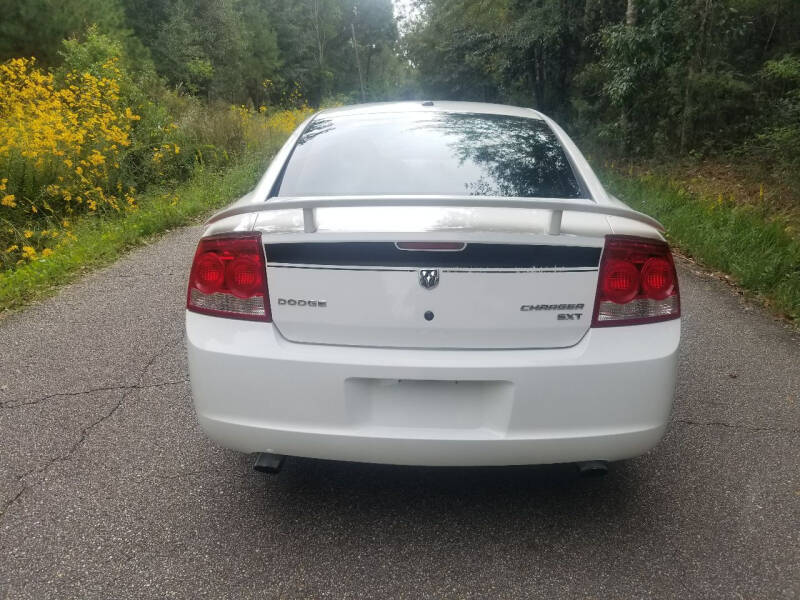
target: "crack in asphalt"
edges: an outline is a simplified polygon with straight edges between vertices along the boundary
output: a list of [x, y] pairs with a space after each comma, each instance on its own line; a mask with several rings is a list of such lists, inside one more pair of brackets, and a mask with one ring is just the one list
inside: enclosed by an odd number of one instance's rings
[[717, 421], [698, 421], [687, 419], [674, 419], [673, 422], [688, 425], [704, 427], [721, 427], [756, 432], [787, 433], [800, 433], [800, 428], [763, 427], [752, 426], [741, 424], [734, 424]]
[[99, 392], [125, 390], [154, 388], [188, 383], [188, 378], [183, 380], [173, 381], [169, 381], [143, 385], [139, 384], [107, 386], [72, 392], [65, 392], [50, 394], [36, 400], [25, 402], [8, 401], [0, 404], [0, 409], [10, 409], [27, 406], [32, 406], [53, 398], [80, 396]]
[[165, 355], [170, 348], [182, 340], [183, 332], [176, 339], [171, 340], [162, 346], [146, 363], [139, 374], [137, 384], [130, 386], [122, 386], [118, 388], [127, 390], [108, 412], [82, 429], [80, 437], [65, 453], [50, 459], [41, 467], [31, 469], [16, 478], [18, 482], [23, 482], [22, 487], [19, 492], [4, 505], [0, 511], [0, 521], [2, 521], [8, 511], [22, 496], [25, 492], [35, 487], [40, 482], [24, 483], [25, 479], [32, 475], [37, 476], [43, 474], [54, 464], [68, 461], [72, 456], [84, 443], [93, 429], [112, 417], [134, 390], [158, 386], [152, 385], [143, 386], [141, 382], [156, 360]]

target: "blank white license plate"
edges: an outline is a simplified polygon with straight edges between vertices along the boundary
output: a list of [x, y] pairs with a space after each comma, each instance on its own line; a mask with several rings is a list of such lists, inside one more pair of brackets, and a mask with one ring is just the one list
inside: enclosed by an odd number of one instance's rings
[[513, 399], [513, 384], [506, 381], [453, 381], [350, 378], [346, 382], [347, 410], [352, 423], [376, 427], [451, 430], [469, 430], [484, 429], [488, 432], [502, 433], [507, 430]]

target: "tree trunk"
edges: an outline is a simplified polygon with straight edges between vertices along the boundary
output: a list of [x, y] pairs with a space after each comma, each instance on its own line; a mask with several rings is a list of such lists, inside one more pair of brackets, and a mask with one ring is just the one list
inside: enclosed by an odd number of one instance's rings
[[545, 85], [543, 50], [540, 43], [538, 43], [534, 52], [534, 85], [535, 105], [537, 109], [546, 112], [547, 108], [544, 99], [545, 93], [544, 89]]
[[637, 19], [637, 13], [636, 0], [627, 0], [627, 6], [625, 18], [625, 22], [627, 26], [635, 26]]
[[355, 28], [354, 23], [351, 22], [352, 41], [355, 55], [355, 59], [359, 78], [361, 97], [361, 102], [365, 102], [365, 89], [364, 82], [358, 50], [358, 46], [355, 32]]
[[[622, 131], [621, 149], [624, 154], [629, 150], [629, 132], [630, 128], [629, 121], [630, 102], [626, 101], [623, 107], [620, 119], [620, 127]], [[625, 23], [626, 27], [631, 28], [636, 26], [637, 15], [636, 0], [627, 0], [627, 5], [625, 17]]]
[[595, 7], [595, 0], [585, 0], [583, 12], [583, 20], [584, 32], [588, 34], [593, 19]]
[[367, 57], [366, 66], [364, 74], [364, 79], [366, 87], [369, 88], [370, 83], [371, 79], [371, 67], [372, 57], [375, 50], [375, 45], [371, 44], [368, 50]]
[[699, 39], [689, 64], [684, 95], [684, 104], [681, 122], [679, 151], [681, 155], [685, 154], [691, 134], [692, 124], [693, 99], [691, 87], [696, 74], [703, 69], [703, 62], [704, 52], [708, 35], [708, 26], [713, 5], [713, 0], [698, 0], [697, 7], [701, 14], [699, 32]]
[[774, 20], [769, 34], [764, 46], [762, 53], [762, 60], [766, 59], [768, 49], [773, 38], [774, 33], [778, 22], [779, 14], [777, 11], [776, 15]]
[[325, 84], [324, 57], [326, 41], [324, 36], [321, 12], [319, 0], [314, 0], [312, 7], [312, 24], [316, 38], [318, 55], [317, 56], [318, 61], [319, 93], [318, 102], [321, 102], [325, 95]]
[[687, 143], [689, 124], [691, 119], [692, 105], [691, 83], [694, 77], [694, 70], [692, 65], [690, 64], [686, 80], [684, 95], [684, 104], [681, 123], [679, 154], [682, 155], [685, 153]]

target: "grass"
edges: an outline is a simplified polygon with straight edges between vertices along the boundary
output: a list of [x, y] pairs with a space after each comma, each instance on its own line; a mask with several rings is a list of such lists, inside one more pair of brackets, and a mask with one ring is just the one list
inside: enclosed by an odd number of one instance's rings
[[702, 197], [665, 178], [644, 175], [636, 177], [606, 170], [604, 177], [609, 189], [632, 207], [659, 219], [664, 225], [671, 243], [683, 253], [694, 258], [704, 265], [729, 274], [738, 285], [756, 295], [776, 313], [800, 322], [800, 241], [783, 218], [772, 219], [756, 207]]
[[196, 221], [199, 217], [227, 204], [251, 189], [263, 171], [269, 152], [258, 155], [252, 154], [223, 171], [198, 170], [190, 180], [170, 188], [152, 188], [138, 198], [139, 208], [133, 212], [102, 217], [96, 215], [84, 217], [76, 222], [71, 230], [77, 239], [54, 250], [53, 254], [5, 272], [0, 272], [0, 315], [52, 294], [57, 286], [73, 280], [86, 271], [111, 263], [128, 249], [142, 243], [155, 234]]

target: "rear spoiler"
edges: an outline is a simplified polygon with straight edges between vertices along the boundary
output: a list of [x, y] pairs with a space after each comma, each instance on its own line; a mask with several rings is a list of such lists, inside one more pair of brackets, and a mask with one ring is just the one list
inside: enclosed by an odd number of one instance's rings
[[207, 225], [231, 216], [268, 211], [296, 209], [303, 209], [304, 232], [310, 233], [317, 232], [315, 209], [322, 208], [362, 207], [422, 207], [426, 206], [443, 207], [519, 208], [551, 211], [547, 233], [551, 235], [559, 235], [561, 231], [561, 222], [564, 211], [588, 213], [620, 217], [643, 223], [653, 227], [659, 231], [664, 231], [664, 227], [654, 218], [626, 207], [600, 205], [590, 200], [565, 200], [550, 198], [535, 198], [479, 196], [337, 196], [275, 197], [263, 203], [236, 206], [220, 211], [207, 221]]

